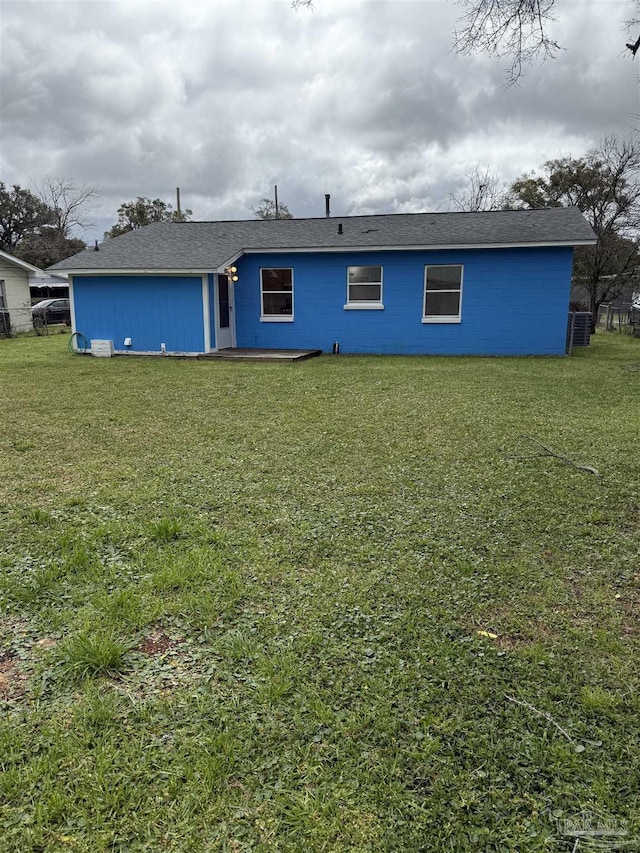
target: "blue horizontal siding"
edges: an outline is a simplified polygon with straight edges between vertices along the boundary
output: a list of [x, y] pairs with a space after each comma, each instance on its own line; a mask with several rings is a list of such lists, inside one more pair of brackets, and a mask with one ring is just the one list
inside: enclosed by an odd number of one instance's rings
[[76, 323], [76, 329], [90, 339], [113, 339], [115, 350], [123, 350], [126, 336], [132, 339], [131, 351], [161, 351], [161, 344], [165, 343], [167, 352], [204, 352], [204, 325], [201, 276], [122, 276], [73, 276], [73, 289]]
[[[235, 287], [237, 342], [238, 347], [285, 348], [315, 348], [329, 351], [337, 340], [342, 352], [361, 353], [513, 355], [564, 355], [573, 250], [564, 246], [543, 248], [347, 253], [271, 253], [246, 255], [237, 262], [239, 279]], [[425, 264], [464, 264], [464, 276], [461, 323], [457, 324], [421, 323]], [[260, 267], [291, 267], [294, 271], [294, 320], [290, 323], [260, 322]], [[345, 310], [347, 267], [352, 265], [383, 266], [383, 310]]]

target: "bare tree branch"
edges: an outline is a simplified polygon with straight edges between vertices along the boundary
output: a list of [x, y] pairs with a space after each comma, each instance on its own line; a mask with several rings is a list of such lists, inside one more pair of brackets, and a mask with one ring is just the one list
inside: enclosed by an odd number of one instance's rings
[[[553, 12], [556, 0], [455, 0], [463, 10], [454, 34], [454, 48], [459, 54], [486, 53], [511, 60], [507, 70], [507, 85], [514, 85], [524, 73], [524, 66], [536, 59], [544, 60], [553, 58], [562, 47], [549, 35], [549, 28], [555, 19]], [[296, 10], [305, 9], [313, 10], [315, 0], [291, 0], [291, 7]], [[625, 45], [634, 59], [640, 48], [640, 37]], [[627, 32], [634, 30], [634, 37], [640, 23], [640, 19], [636, 18], [623, 22]]]
[[281, 219], [292, 219], [293, 217], [287, 205], [280, 202], [277, 205], [273, 199], [263, 198], [260, 204], [253, 212], [256, 218], [264, 220]]
[[549, 34], [548, 27], [555, 20], [552, 12], [555, 0], [458, 0], [464, 10], [454, 35], [454, 45], [457, 52], [463, 54], [483, 52], [510, 59], [511, 63], [507, 70], [507, 83], [513, 85], [522, 76], [524, 65], [537, 58], [547, 59], [552, 57], [562, 48]]
[[66, 238], [70, 238], [75, 229], [82, 231], [94, 226], [92, 222], [85, 218], [83, 210], [88, 202], [99, 195], [98, 190], [94, 187], [83, 184], [78, 184], [69, 179], [46, 176], [34, 186], [38, 196], [55, 214], [55, 228]]
[[484, 211], [500, 209], [504, 206], [507, 190], [500, 175], [491, 171], [488, 167], [481, 167], [478, 163], [471, 173], [461, 172], [467, 181], [465, 188], [459, 192], [450, 194], [450, 201], [455, 208], [460, 211]]

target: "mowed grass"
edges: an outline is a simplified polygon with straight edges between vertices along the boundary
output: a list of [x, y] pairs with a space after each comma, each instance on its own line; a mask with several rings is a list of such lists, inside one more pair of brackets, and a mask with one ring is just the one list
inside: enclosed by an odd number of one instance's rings
[[[640, 838], [640, 341], [599, 332], [590, 348], [569, 359], [484, 359], [328, 357], [287, 365], [71, 356], [62, 337], [0, 341], [0, 851], [568, 851], [574, 846], [559, 822], [584, 810], [626, 826], [630, 838]], [[544, 455], [522, 435], [530, 435], [577, 462], [597, 468], [601, 478]]]

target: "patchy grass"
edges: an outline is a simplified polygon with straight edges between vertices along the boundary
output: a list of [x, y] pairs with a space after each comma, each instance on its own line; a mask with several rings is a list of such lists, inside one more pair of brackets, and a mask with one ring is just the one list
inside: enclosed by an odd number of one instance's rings
[[70, 637], [61, 648], [60, 661], [62, 674], [70, 678], [82, 679], [95, 676], [113, 674], [121, 672], [126, 669], [126, 654], [128, 650], [128, 644], [114, 636], [112, 633], [94, 632], [89, 627]]
[[[557, 821], [585, 810], [626, 823], [630, 836], [640, 838], [639, 627], [640, 605], [640, 341], [598, 333], [591, 348], [569, 359], [322, 358], [294, 365], [73, 357], [60, 336], [0, 341], [0, 792], [0, 851], [553, 851], [573, 848]], [[523, 433], [600, 472], [599, 478], [536, 452]]]
[[161, 543], [168, 543], [178, 539], [182, 535], [183, 527], [182, 521], [178, 518], [165, 518], [151, 524], [149, 532], [151, 538]]

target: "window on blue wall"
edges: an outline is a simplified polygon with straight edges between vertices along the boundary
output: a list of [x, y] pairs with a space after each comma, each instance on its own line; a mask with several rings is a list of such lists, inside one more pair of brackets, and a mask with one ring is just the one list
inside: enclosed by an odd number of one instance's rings
[[292, 321], [293, 317], [293, 270], [289, 268], [262, 268], [261, 273], [261, 319], [265, 321], [280, 322]]
[[463, 265], [430, 265], [425, 267], [425, 279], [423, 313], [423, 322], [432, 323], [460, 322], [461, 316], [461, 302], [463, 271]]
[[382, 266], [350, 266], [348, 270], [347, 301], [345, 308], [382, 308]]

